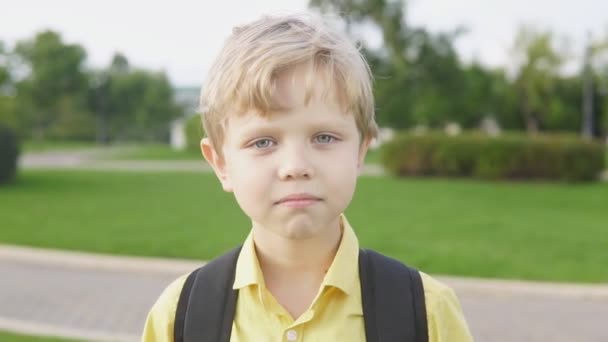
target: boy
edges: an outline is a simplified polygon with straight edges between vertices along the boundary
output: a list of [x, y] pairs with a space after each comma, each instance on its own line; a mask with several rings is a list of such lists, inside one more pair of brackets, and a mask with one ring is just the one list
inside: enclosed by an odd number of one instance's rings
[[[372, 320], [362, 309], [370, 299], [365, 295], [366, 268], [358, 260], [361, 256], [355, 233], [342, 213], [351, 201], [368, 146], [377, 133], [369, 67], [359, 52], [344, 35], [336, 31], [314, 15], [292, 15], [263, 18], [234, 30], [210, 71], [201, 95], [203, 123], [207, 137], [201, 141], [202, 153], [213, 169], [225, 191], [233, 193], [240, 207], [251, 220], [252, 228], [240, 251], [236, 251], [233, 276], [220, 291], [235, 291], [234, 302], [219, 307], [219, 312], [202, 304], [194, 308], [190, 298], [187, 316], [199, 309], [212, 317], [229, 313], [227, 326], [220, 329], [226, 341], [372, 341], [369, 325]], [[422, 311], [423, 332], [414, 333], [431, 341], [459, 342], [472, 340], [456, 297], [450, 289], [423, 273], [419, 272], [424, 289]], [[182, 340], [183, 316], [176, 321], [183, 295], [183, 289], [192, 286], [184, 275], [168, 286], [150, 311], [144, 329], [142, 342]], [[380, 340], [387, 340], [385, 331], [375, 331]], [[206, 282], [213, 282], [218, 276], [213, 274]], [[413, 318], [402, 317], [405, 325]], [[379, 282], [377, 288], [390, 285]], [[380, 306], [377, 315], [385, 314]], [[213, 323], [205, 329], [215, 330]], [[199, 332], [203, 337], [212, 332]]]

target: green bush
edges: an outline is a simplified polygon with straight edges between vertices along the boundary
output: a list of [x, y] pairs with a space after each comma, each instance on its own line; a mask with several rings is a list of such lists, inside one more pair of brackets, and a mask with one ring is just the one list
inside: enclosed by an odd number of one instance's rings
[[404, 176], [433, 176], [470, 177], [486, 179], [535, 179], [577, 181], [594, 181], [605, 167], [604, 150], [602, 144], [584, 141], [573, 135], [539, 135], [532, 137], [520, 134], [508, 134], [494, 138], [476, 133], [469, 133], [452, 137], [438, 133], [422, 135], [400, 134], [394, 140], [384, 145], [381, 160], [385, 168], [393, 174]]
[[200, 150], [200, 141], [204, 135], [202, 123], [200, 115], [194, 115], [188, 119], [185, 126], [186, 136], [186, 143], [187, 149], [192, 151], [199, 152]]
[[0, 184], [8, 183], [14, 179], [17, 171], [17, 162], [19, 151], [18, 139], [14, 132], [6, 126], [0, 125]]

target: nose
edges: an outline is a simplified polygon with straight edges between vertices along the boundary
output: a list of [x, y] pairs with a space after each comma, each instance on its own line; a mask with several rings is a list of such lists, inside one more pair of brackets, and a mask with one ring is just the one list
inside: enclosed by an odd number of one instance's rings
[[278, 171], [278, 175], [281, 180], [308, 179], [312, 178], [314, 175], [314, 169], [305, 148], [294, 148], [285, 149], [283, 154], [281, 156], [281, 162]]

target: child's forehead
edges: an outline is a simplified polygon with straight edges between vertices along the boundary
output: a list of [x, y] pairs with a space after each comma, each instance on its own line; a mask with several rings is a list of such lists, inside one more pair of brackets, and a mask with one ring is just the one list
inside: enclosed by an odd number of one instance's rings
[[226, 122], [234, 125], [244, 126], [258, 124], [265, 124], [280, 123], [298, 121], [304, 121], [313, 124], [319, 124], [337, 122], [341, 122], [355, 116], [350, 111], [346, 111], [340, 104], [335, 101], [330, 101], [323, 99], [314, 98], [307, 103], [296, 103], [278, 110], [267, 112], [262, 112], [256, 108], [251, 108], [242, 112], [235, 112], [228, 116]]
[[307, 105], [311, 100], [317, 100], [331, 104], [338, 103], [343, 105], [344, 96], [344, 91], [333, 75], [324, 69], [312, 69], [310, 65], [304, 64], [284, 71], [277, 74], [272, 92], [273, 101], [286, 108], [290, 108]]
[[[239, 117], [251, 115], [268, 118], [287, 112], [311, 106], [339, 107], [340, 112], [346, 112], [349, 108], [346, 94], [341, 84], [325, 73], [320, 70], [312, 70], [305, 65], [284, 70], [276, 74], [271, 86], [267, 89], [253, 89], [241, 91], [250, 96], [238, 97], [232, 107], [225, 112], [225, 121], [233, 117]], [[259, 97], [261, 101], [255, 100]]]

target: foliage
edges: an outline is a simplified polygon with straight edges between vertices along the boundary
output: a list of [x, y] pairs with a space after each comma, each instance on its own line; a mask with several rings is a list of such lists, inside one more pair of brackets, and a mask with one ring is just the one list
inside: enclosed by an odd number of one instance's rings
[[9, 57], [8, 51], [6, 50], [2, 41], [0, 41], [0, 124], [10, 127], [15, 130], [19, 129], [18, 121], [19, 123], [15, 110], [15, 100], [12, 93], [13, 89], [13, 80], [10, 72]]
[[90, 102], [99, 122], [97, 134], [98, 142], [105, 143], [109, 141], [168, 141], [169, 130], [171, 121], [181, 116], [182, 110], [173, 100], [173, 90], [164, 73], [157, 73], [131, 68], [125, 56], [117, 54], [108, 69], [94, 74], [95, 82], [89, 95]]
[[44, 31], [37, 34], [32, 39], [19, 42], [15, 49], [16, 56], [21, 69], [26, 71], [25, 75], [16, 82], [17, 99], [22, 119], [32, 130], [33, 138], [40, 140], [47, 138], [78, 138], [79, 132], [72, 136], [70, 131], [66, 132], [65, 126], [82, 127], [87, 125], [90, 132], [93, 125], [84, 100], [88, 82], [87, 75], [84, 70], [84, 65], [86, 53], [82, 47], [76, 44], [65, 44], [58, 33], [51, 31]]
[[61, 140], [96, 141], [100, 143], [108, 143], [112, 141], [168, 141], [171, 121], [181, 116], [183, 111], [174, 100], [173, 88], [165, 74], [131, 67], [124, 55], [116, 54], [108, 69], [90, 70], [86, 68], [86, 52], [80, 45], [65, 43], [56, 31], [44, 31], [36, 34], [33, 38], [19, 41], [13, 51], [6, 51], [0, 43], [0, 122], [15, 128], [21, 137], [38, 141]]
[[551, 102], [556, 82], [556, 76], [564, 60], [554, 47], [553, 36], [551, 32], [539, 32], [530, 27], [523, 26], [517, 33], [513, 49], [515, 59], [519, 64], [515, 83], [521, 112], [528, 131], [532, 133], [537, 133], [551, 109]]

